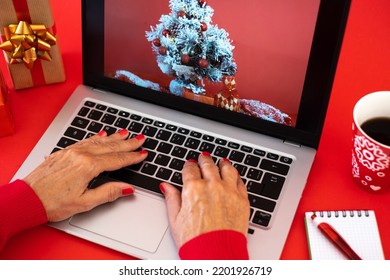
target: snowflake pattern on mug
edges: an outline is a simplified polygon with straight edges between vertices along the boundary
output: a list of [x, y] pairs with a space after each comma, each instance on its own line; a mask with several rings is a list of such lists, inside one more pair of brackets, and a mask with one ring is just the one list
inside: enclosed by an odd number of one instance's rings
[[359, 162], [369, 169], [375, 172], [381, 170], [385, 169], [389, 167], [390, 159], [378, 146], [370, 142], [363, 136], [355, 136], [354, 145], [355, 151]]
[[359, 168], [358, 164], [356, 160], [356, 158], [353, 151], [352, 152], [352, 173], [353, 177], [358, 178], [360, 177]]

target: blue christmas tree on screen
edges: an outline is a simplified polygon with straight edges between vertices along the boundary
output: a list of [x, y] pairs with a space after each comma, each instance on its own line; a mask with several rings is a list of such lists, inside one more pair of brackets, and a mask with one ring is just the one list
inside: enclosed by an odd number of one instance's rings
[[212, 24], [213, 9], [206, 0], [170, 0], [169, 6], [171, 10], [170, 15], [162, 15], [160, 19], [160, 23], [146, 32], [146, 39], [152, 43], [152, 47], [157, 56], [157, 63], [162, 72], [175, 78], [170, 85], [170, 90], [173, 94], [182, 95], [184, 87], [196, 94], [204, 94], [204, 78], [212, 82], [220, 82], [223, 76], [234, 76], [237, 70], [237, 66], [233, 59], [233, 52], [234, 47], [228, 37], [229, 35], [224, 29]]

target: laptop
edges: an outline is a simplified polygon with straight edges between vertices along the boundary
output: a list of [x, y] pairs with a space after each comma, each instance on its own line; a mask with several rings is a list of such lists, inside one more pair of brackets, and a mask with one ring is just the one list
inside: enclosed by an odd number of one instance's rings
[[148, 138], [143, 147], [149, 151], [148, 158], [140, 164], [103, 174], [90, 183], [92, 188], [108, 180], [124, 181], [136, 185], [136, 194], [101, 206], [50, 226], [76, 236], [142, 259], [178, 259], [178, 254], [168, 224], [164, 199], [158, 187], [160, 182], [168, 181], [180, 189], [182, 185], [181, 170], [183, 163], [205, 151], [209, 152], [216, 162], [222, 158], [228, 158], [240, 173], [247, 187], [251, 208], [248, 236], [249, 255], [253, 259], [279, 259], [310, 171], [320, 139], [350, 4], [349, 0], [318, 0], [230, 1], [176, 0], [167, 1], [82, 0], [83, 58], [83, 82], [70, 97], [14, 177], [22, 178], [43, 161], [46, 156], [103, 130], [110, 134], [124, 128], [129, 130], [132, 136], [142, 133]]

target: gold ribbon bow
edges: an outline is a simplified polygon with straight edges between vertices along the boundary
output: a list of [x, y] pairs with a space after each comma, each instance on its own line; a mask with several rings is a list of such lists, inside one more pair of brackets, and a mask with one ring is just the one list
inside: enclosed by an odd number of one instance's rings
[[5, 51], [10, 59], [10, 64], [24, 63], [28, 69], [32, 69], [35, 61], [39, 58], [50, 62], [52, 59], [50, 54], [51, 46], [56, 44], [56, 37], [50, 33], [44, 25], [36, 25], [30, 24], [24, 21], [21, 21], [17, 24], [12, 24], [4, 28], [6, 41], [0, 45], [0, 48]]

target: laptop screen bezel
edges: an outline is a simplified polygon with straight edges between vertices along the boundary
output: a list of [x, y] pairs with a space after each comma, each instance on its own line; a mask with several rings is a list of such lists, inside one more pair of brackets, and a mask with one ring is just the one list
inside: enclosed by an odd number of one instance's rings
[[243, 114], [230, 111], [172, 95], [164, 94], [145, 88], [107, 77], [104, 74], [104, 0], [82, 0], [82, 25], [83, 83], [88, 86], [116, 93], [204, 117], [246, 129], [276, 137], [294, 143], [311, 147], [318, 148], [325, 118], [345, 28], [351, 0], [321, 0], [308, 64], [296, 126], [292, 127], [256, 118]]

